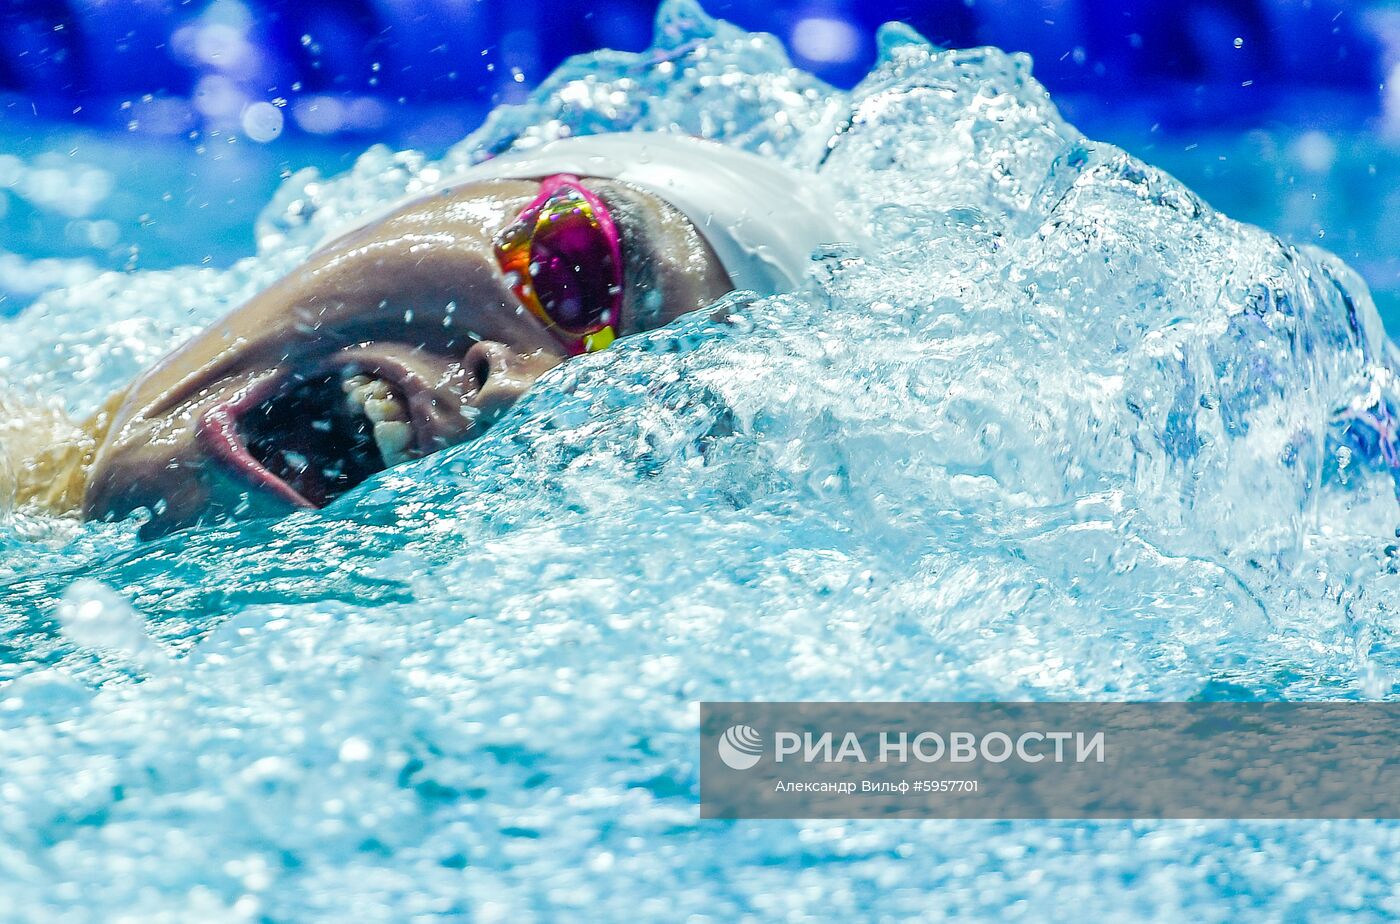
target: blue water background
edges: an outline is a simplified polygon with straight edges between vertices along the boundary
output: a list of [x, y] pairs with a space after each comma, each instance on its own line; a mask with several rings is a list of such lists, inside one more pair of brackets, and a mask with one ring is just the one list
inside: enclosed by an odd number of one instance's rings
[[[137, 542], [131, 524], [77, 525], [18, 515], [1, 532], [0, 908], [31, 919], [508, 919], [940, 918], [1240, 920], [1394, 918], [1397, 827], [1389, 823], [712, 823], [697, 819], [696, 702], [703, 699], [1368, 699], [1394, 696], [1395, 485], [1386, 454], [1396, 399], [1389, 349], [1365, 285], [1336, 260], [1219, 217], [1178, 183], [1067, 125], [1019, 60], [993, 52], [934, 54], [903, 31], [886, 32], [883, 64], [848, 100], [788, 65], [779, 48], [672, 5], [653, 54], [580, 62], [441, 159], [374, 149], [336, 180], [307, 173], [269, 148], [126, 145], [104, 137], [44, 135], [14, 169], [31, 227], [63, 229], [55, 273], [99, 271], [110, 220], [145, 271], [33, 295], [0, 344], [0, 372], [79, 411], [357, 216], [502, 146], [572, 130], [683, 127], [810, 168], [817, 163], [843, 186], [836, 205], [880, 242], [878, 253], [824, 253], [801, 296], [734, 300], [560, 369], [482, 440], [386, 475], [325, 512]], [[1201, 182], [1216, 205], [1245, 207], [1301, 244], [1328, 244], [1384, 282], [1384, 150], [1290, 130], [1185, 140], [1137, 123], [1121, 130], [1127, 147]], [[108, 186], [90, 212], [66, 215], [44, 182]], [[15, 251], [58, 245], [47, 231], [13, 237]], [[341, 152], [316, 146], [304, 160], [339, 169]]]

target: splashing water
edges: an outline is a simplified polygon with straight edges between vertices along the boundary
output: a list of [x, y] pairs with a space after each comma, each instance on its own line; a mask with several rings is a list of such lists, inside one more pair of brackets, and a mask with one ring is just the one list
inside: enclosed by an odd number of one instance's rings
[[259, 222], [259, 254], [230, 269], [111, 275], [50, 294], [4, 326], [0, 378], [87, 412], [143, 366], [285, 271], [336, 229], [494, 153], [570, 134], [643, 129], [699, 134], [832, 177], [843, 217], [867, 227], [877, 248], [819, 253], [805, 292], [761, 301], [745, 295], [557, 369], [481, 440], [385, 473], [327, 510], [137, 543], [131, 524], [75, 525], [12, 514], [1, 531], [0, 905], [32, 917], [397, 920], [430, 914], [550, 920], [584, 908], [601, 918], [967, 915], [1044, 920], [1089, 902], [1110, 916], [1202, 919], [1399, 913], [1388, 880], [1400, 830], [1375, 823], [701, 823], [697, 817], [696, 702], [705, 699], [1126, 699], [1391, 697], [1395, 677], [1394, 358], [1363, 284], [1332, 256], [1229, 221], [1168, 176], [1067, 126], [1021, 57], [990, 50], [938, 51], [899, 26], [881, 32], [881, 62], [849, 95], [791, 68], [777, 45], [672, 2], [661, 9], [655, 47], [639, 55], [604, 52], [567, 63], [523, 106], [503, 109], [440, 161], [374, 147], [344, 176], [294, 175]]

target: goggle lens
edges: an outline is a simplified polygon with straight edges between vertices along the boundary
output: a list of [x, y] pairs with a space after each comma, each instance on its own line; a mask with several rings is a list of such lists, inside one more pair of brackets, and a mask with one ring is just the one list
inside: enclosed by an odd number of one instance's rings
[[573, 176], [557, 175], [544, 180], [539, 196], [496, 238], [497, 259], [519, 301], [553, 330], [575, 354], [603, 349], [616, 337], [620, 320], [623, 290], [619, 236], [605, 205]]

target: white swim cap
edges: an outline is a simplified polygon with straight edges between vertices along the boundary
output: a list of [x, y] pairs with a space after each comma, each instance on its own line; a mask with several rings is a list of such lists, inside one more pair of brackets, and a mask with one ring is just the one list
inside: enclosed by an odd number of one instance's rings
[[604, 178], [635, 185], [669, 202], [687, 216], [711, 246], [736, 287], [767, 295], [790, 291], [802, 286], [815, 248], [825, 244], [856, 241], [858, 235], [836, 223], [822, 179], [817, 174], [794, 171], [772, 160], [688, 136], [651, 133], [615, 133], [558, 140], [528, 151], [506, 154], [451, 177], [451, 185], [486, 179], [529, 179], [563, 173]]

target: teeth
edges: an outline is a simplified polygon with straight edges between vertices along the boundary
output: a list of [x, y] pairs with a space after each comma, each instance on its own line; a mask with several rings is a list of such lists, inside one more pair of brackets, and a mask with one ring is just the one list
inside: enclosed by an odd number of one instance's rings
[[361, 415], [372, 425], [373, 437], [386, 466], [393, 466], [416, 457], [410, 450], [413, 440], [413, 433], [407, 410], [402, 401], [387, 383], [364, 374], [348, 376], [342, 383], [348, 409], [352, 414]]
[[364, 413], [369, 420], [376, 423], [407, 420], [407, 413], [399, 399], [391, 394], [381, 396], [377, 395], [369, 398], [364, 402]]
[[393, 466], [409, 460], [414, 457], [408, 452], [412, 439], [412, 429], [408, 423], [401, 421], [376, 422], [373, 427], [373, 436], [382, 458], [386, 466]]

